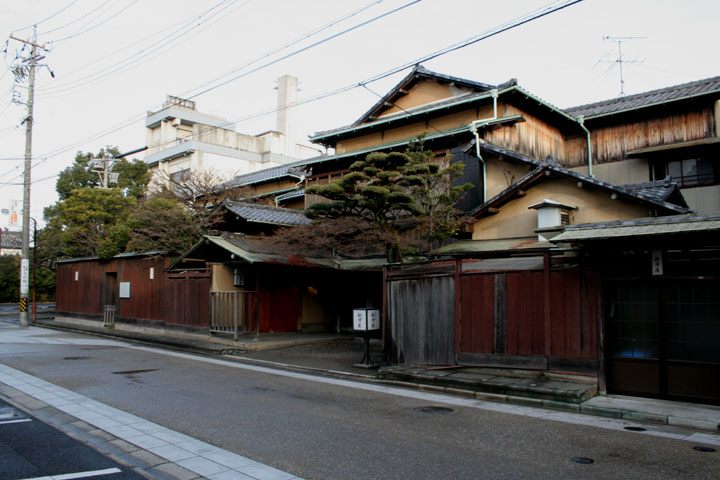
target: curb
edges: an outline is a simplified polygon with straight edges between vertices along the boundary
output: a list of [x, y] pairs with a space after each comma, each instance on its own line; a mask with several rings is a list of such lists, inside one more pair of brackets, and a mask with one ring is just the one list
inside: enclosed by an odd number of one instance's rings
[[647, 412], [565, 402], [554, 400], [478, 391], [403, 380], [382, 379], [372, 375], [313, 367], [303, 366], [237, 356], [236, 353], [245, 353], [244, 349], [232, 348], [218, 344], [220, 348], [210, 348], [169, 340], [163, 337], [135, 335], [122, 332], [108, 333], [94, 330], [76, 329], [71, 327], [38, 323], [37, 326], [64, 331], [80, 332], [107, 338], [119, 338], [141, 344], [164, 347], [170, 349], [207, 355], [218, 356], [237, 362], [258, 364], [270, 368], [322, 376], [326, 376], [367, 383], [374, 383], [458, 396], [476, 398], [474, 399], [574, 413], [660, 425], [665, 425], [716, 433], [720, 432], [720, 425], [714, 421], [657, 414]]

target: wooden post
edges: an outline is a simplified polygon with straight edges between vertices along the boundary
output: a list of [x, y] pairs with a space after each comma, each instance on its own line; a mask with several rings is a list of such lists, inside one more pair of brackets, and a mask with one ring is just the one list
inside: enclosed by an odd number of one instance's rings
[[387, 318], [387, 303], [388, 299], [387, 290], [388, 286], [387, 283], [387, 279], [388, 267], [383, 265], [382, 302], [381, 320], [382, 324], [381, 341], [382, 361], [387, 361], [388, 357], [387, 346], [387, 334], [386, 332], [388, 327]]
[[543, 284], [544, 302], [544, 319], [545, 341], [545, 356], [549, 363], [551, 339], [550, 332], [550, 269], [551, 261], [550, 252], [546, 252], [543, 254], [544, 278]]
[[462, 269], [462, 259], [456, 259], [455, 264], [454, 280], [455, 296], [455, 358], [457, 364], [457, 353], [461, 351], [462, 325], [462, 291], [460, 274]]

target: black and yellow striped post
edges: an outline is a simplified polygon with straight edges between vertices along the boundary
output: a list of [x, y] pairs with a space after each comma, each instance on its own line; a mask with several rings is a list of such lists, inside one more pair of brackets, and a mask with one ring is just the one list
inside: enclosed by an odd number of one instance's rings
[[27, 312], [28, 310], [28, 299], [26, 298], [21, 298], [20, 301], [20, 312]]

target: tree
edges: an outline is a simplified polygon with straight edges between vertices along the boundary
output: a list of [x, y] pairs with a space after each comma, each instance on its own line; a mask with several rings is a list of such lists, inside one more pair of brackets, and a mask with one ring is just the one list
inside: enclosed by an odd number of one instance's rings
[[20, 262], [20, 257], [15, 255], [2, 255], [0, 258], [0, 303], [18, 302], [19, 294]]
[[122, 236], [120, 231], [115, 227], [126, 220], [130, 210], [136, 203], [134, 198], [125, 196], [119, 188], [103, 189], [86, 187], [75, 191], [66, 199], [56, 203], [54, 209], [48, 211], [55, 215], [46, 219], [49, 228], [57, 230], [62, 245], [61, 249], [64, 256], [77, 257], [98, 255], [103, 258], [109, 258], [123, 251], [129, 237]]
[[411, 143], [405, 153], [412, 158], [412, 165], [407, 171], [408, 176], [406, 180], [410, 192], [422, 213], [418, 219], [418, 229], [426, 242], [424, 250], [428, 251], [441, 246], [442, 242], [456, 234], [460, 228], [458, 210], [455, 205], [474, 186], [470, 183], [455, 186], [455, 180], [463, 174], [464, 164], [460, 162], [452, 163], [452, 156], [448, 155], [436, 161], [433, 151], [424, 149], [422, 138], [415, 142]]
[[426, 249], [456, 233], [457, 224], [454, 205], [472, 185], [453, 186], [453, 181], [461, 174], [464, 167], [461, 163], [444, 166], [435, 161], [433, 152], [424, 149], [422, 137], [411, 143], [405, 152], [380, 153], [376, 152], [370, 154], [363, 160], [354, 162], [350, 167], [350, 172], [342, 178], [328, 184], [309, 187], [306, 192], [324, 197], [331, 201], [312, 205], [305, 215], [313, 219], [336, 219], [346, 217], [363, 219], [384, 235], [388, 262], [402, 261], [401, 236], [402, 230], [421, 229], [427, 241]]
[[194, 222], [191, 214], [179, 202], [168, 198], [157, 197], [146, 200], [138, 205], [123, 225], [129, 236], [127, 251], [146, 251], [158, 249], [168, 250], [173, 254], [179, 254], [186, 250], [199, 240], [202, 234], [199, 226]]
[[223, 220], [225, 210], [222, 206], [225, 200], [232, 200], [253, 202], [258, 200], [251, 198], [252, 192], [250, 188], [241, 186], [236, 186], [226, 180], [218, 173], [210, 168], [206, 170], [190, 171], [178, 174], [159, 173], [158, 183], [160, 187], [155, 196], [174, 199], [182, 204], [191, 214], [193, 221], [203, 232], [207, 232]]
[[57, 257], [99, 256], [103, 258], [109, 258], [124, 251], [130, 239], [129, 231], [124, 225], [131, 210], [143, 196], [150, 178], [146, 163], [136, 160], [129, 161], [124, 159], [115, 161], [111, 171], [119, 174], [118, 183], [110, 188], [102, 190], [100, 176], [93, 170], [92, 160], [118, 155], [118, 148], [109, 146], [100, 150], [97, 154], [78, 152], [72, 165], [61, 172], [55, 187], [61, 200], [54, 205], [45, 209], [44, 214], [47, 226], [41, 234], [38, 241], [41, 263], [52, 265]]
[[[88, 187], [100, 187], [102, 183], [99, 175], [93, 168], [92, 161], [115, 156], [120, 153], [117, 147], [107, 146], [96, 154], [90, 153], [77, 152], [73, 164], [61, 172], [56, 183], [56, 189], [61, 200], [68, 198], [74, 191]], [[122, 190], [127, 197], [142, 198], [145, 194], [145, 190], [150, 180], [151, 175], [145, 163], [135, 159], [131, 161], [121, 159], [115, 161], [110, 171], [119, 174], [118, 184], [116, 186]]]

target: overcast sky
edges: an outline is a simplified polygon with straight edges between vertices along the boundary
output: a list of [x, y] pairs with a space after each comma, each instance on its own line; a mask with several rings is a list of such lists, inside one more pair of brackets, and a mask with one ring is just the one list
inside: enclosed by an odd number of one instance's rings
[[[478, 0], [252, 0], [7, 0], [0, 2], [0, 42], [12, 35], [28, 39], [37, 23], [38, 42], [49, 47], [37, 76], [33, 154], [31, 215], [41, 221], [43, 208], [57, 201], [54, 190], [57, 173], [71, 164], [77, 151], [96, 151], [108, 144], [127, 152], [145, 145], [144, 117], [148, 111], [159, 108], [168, 94], [194, 98], [200, 111], [236, 121], [236, 130], [253, 135], [275, 128], [275, 113], [257, 115], [276, 108], [275, 80], [286, 73], [300, 78], [300, 101], [360, 83], [495, 28], [546, 6], [564, 3], [547, 0], [484, 1]], [[716, 0], [587, 0], [424, 63], [425, 68], [494, 85], [516, 77], [520, 86], [548, 102], [562, 108], [615, 97], [621, 93], [617, 43], [603, 37], [638, 37], [622, 43], [626, 95], [720, 75], [720, 3]], [[12, 104], [13, 75], [6, 66], [12, 66], [22, 44], [9, 39], [0, 76], [0, 209], [9, 208], [10, 199], [21, 200], [25, 107]], [[299, 107], [298, 128], [300, 137], [352, 123], [408, 72], [404, 70], [385, 78]], [[0, 214], [0, 226], [7, 226], [9, 217]]]

